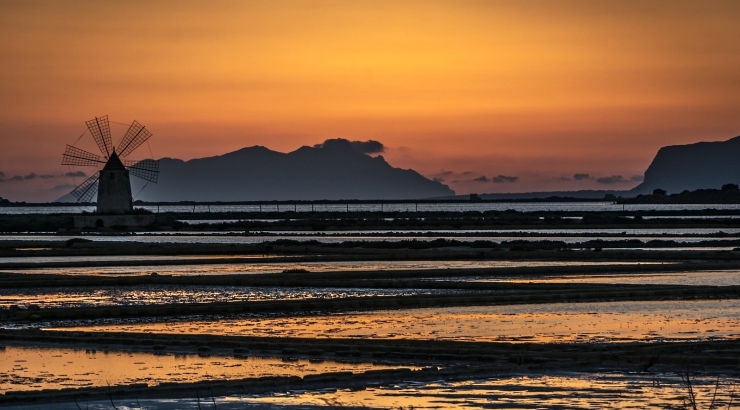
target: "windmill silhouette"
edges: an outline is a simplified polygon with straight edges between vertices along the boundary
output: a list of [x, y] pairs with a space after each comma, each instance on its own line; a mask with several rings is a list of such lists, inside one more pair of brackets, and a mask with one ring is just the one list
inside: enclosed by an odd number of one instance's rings
[[86, 122], [87, 127], [94, 140], [101, 152], [102, 156], [89, 152], [71, 145], [66, 145], [63, 157], [62, 165], [103, 167], [100, 171], [94, 174], [75, 188], [71, 193], [79, 202], [88, 202], [97, 194], [97, 212], [103, 214], [123, 214], [133, 211], [130, 177], [132, 175], [150, 182], [156, 183], [159, 175], [159, 161], [148, 159], [138, 161], [122, 159], [128, 156], [151, 137], [152, 133], [136, 121], [132, 122], [117, 148], [113, 147], [108, 116], [102, 116]]

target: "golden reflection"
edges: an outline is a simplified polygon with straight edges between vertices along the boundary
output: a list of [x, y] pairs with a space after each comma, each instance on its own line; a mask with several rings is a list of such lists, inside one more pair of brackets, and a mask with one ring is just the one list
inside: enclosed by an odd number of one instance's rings
[[[455, 409], [464, 408], [561, 408], [576, 409], [619, 408], [652, 409], [681, 408], [682, 400], [686, 393], [678, 376], [662, 374], [639, 375], [607, 374], [586, 374], [571, 373], [538, 376], [528, 375], [508, 376], [480, 381], [421, 383], [408, 382], [360, 391], [340, 390], [333, 392], [309, 392], [257, 398], [243, 398], [243, 402], [287, 406], [293, 405], [316, 406], [332, 404], [338, 406], [352, 406], [371, 408]], [[707, 377], [693, 379], [699, 401], [712, 399], [716, 379]], [[718, 408], [729, 408], [731, 387], [726, 387], [727, 381], [723, 381], [723, 385], [718, 390], [717, 400]]]
[[81, 330], [160, 333], [331, 338], [408, 339], [474, 341], [540, 342], [612, 342], [678, 340], [740, 339], [740, 300], [712, 300], [708, 301], [649, 301], [535, 304], [507, 306], [486, 306], [414, 309], [308, 316], [264, 317], [160, 323], [127, 324], [66, 328], [62, 330]]
[[[311, 272], [353, 271], [432, 269], [465, 269], [488, 268], [522, 267], [566, 266], [648, 265], [655, 264], [675, 264], [675, 262], [625, 261], [514, 261], [500, 260], [478, 261], [352, 261], [336, 262], [299, 262], [277, 263], [250, 263], [246, 261], [239, 263], [190, 264], [178, 265], [176, 259], [182, 256], [172, 257], [172, 265], [109, 266], [97, 266], [74, 268], [31, 268], [21, 270], [26, 274], [40, 274], [97, 275], [148, 274], [155, 272], [161, 275], [207, 275], [265, 273], [279, 273], [287, 269], [305, 269]], [[35, 263], [44, 262], [43, 258], [15, 258], [14, 261]], [[89, 257], [60, 257], [60, 263], [69, 260], [85, 260]], [[143, 257], [137, 256], [131, 259], [143, 260]], [[7, 270], [0, 270], [0, 272], [11, 272]]]
[[192, 354], [157, 354], [133, 352], [53, 348], [19, 347], [9, 346], [0, 351], [0, 393], [10, 391], [24, 391], [78, 387], [134, 384], [145, 383], [151, 386], [166, 382], [192, 382], [204, 380], [222, 380], [271, 376], [300, 376], [330, 372], [349, 371], [357, 373], [379, 368], [396, 368], [400, 367], [365, 363], [343, 363], [328, 361], [313, 364], [304, 359], [286, 362], [278, 358], [250, 357], [241, 358], [217, 356], [200, 356]]

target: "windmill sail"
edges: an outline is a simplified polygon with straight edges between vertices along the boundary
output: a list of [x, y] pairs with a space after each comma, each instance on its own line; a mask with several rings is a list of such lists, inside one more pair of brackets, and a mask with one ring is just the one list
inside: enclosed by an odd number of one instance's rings
[[73, 146], [67, 145], [64, 152], [62, 165], [85, 166], [98, 166], [107, 162], [99, 156], [89, 152]]
[[98, 189], [98, 184], [99, 174], [96, 173], [83, 182], [70, 193], [79, 201], [82, 202], [90, 202], [93, 196], [97, 193]]
[[124, 163], [130, 174], [148, 181], [156, 183], [159, 175], [159, 161], [150, 159], [146, 159], [139, 161], [125, 160]]
[[144, 126], [135, 121], [134, 120], [118, 146], [117, 151], [119, 157], [125, 157], [127, 156], [142, 144], [148, 140], [152, 135]]
[[107, 158], [112, 154], [113, 147], [108, 116], [106, 115], [86, 122], [88, 129], [92, 135], [101, 152]]

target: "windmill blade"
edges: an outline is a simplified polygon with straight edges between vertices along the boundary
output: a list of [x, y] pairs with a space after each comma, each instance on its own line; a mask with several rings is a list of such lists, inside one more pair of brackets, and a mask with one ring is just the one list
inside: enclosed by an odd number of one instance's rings
[[123, 161], [130, 174], [145, 180], [156, 183], [159, 175], [159, 161], [151, 159], [146, 159], [141, 161], [127, 160]]
[[102, 154], [104, 154], [107, 159], [113, 151], [113, 147], [108, 116], [106, 115], [86, 122], [86, 124], [100, 150]]
[[96, 173], [76, 187], [71, 193], [78, 201], [83, 202], [90, 202], [93, 196], [97, 193], [98, 189], [98, 185], [99, 173]]
[[85, 166], [97, 166], [101, 164], [105, 164], [106, 161], [99, 156], [71, 145], [66, 145], [65, 151], [63, 155], [63, 160], [62, 165]]
[[118, 157], [126, 157], [137, 148], [151, 137], [152, 133], [147, 130], [144, 126], [135, 121], [131, 125], [117, 148]]

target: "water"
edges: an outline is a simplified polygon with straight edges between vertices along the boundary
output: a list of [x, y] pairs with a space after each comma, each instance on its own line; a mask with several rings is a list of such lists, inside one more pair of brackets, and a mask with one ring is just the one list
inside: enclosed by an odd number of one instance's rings
[[[300, 408], [319, 407], [331, 402], [339, 406], [357, 406], [357, 408], [430, 409], [600, 409], [613, 408], [651, 409], [682, 408], [682, 398], [687, 394], [679, 375], [673, 374], [576, 373], [572, 371], [542, 375], [516, 374], [468, 381], [420, 383], [413, 381], [355, 391], [345, 389], [332, 392], [310, 391], [258, 397], [233, 397], [223, 403], [269, 404], [275, 406], [296, 406]], [[694, 377], [692, 381], [699, 403], [709, 403], [714, 395], [715, 385], [718, 379], [709, 377]], [[717, 408], [726, 409], [730, 402], [736, 403], [737, 399], [731, 397], [738, 382], [737, 378], [720, 378], [721, 385], [717, 395]]]
[[706, 340], [740, 340], [740, 300], [683, 300], [679, 301], [644, 301], [531, 304], [523, 305], [428, 308], [303, 316], [249, 317], [179, 322], [125, 324], [64, 328], [65, 330], [162, 333], [175, 334], [209, 334], [213, 335], [334, 338], [442, 340], [481, 342], [515, 342], [560, 343], [695, 341]]
[[[418, 203], [412, 202], [383, 204], [379, 203], [363, 204], [313, 204], [313, 211], [318, 212], [392, 212], [436, 212], [501, 211], [512, 210], [522, 212], [558, 211], [575, 212], [638, 211], [722, 210], [740, 211], [740, 204], [653, 204], [623, 205], [612, 202], [502, 202], [492, 203], [486, 202]], [[283, 204], [265, 203], [261, 205], [187, 205], [135, 206], [136, 209], [144, 209], [154, 212], [216, 212], [312, 212], [312, 204]], [[0, 214], [65, 214], [95, 211], [95, 206], [69, 205], [68, 206], [0, 207]]]
[[[684, 229], [638, 229], [544, 230], [501, 230], [461, 231], [411, 231], [405, 232], [396, 230], [376, 231], [334, 231], [318, 233], [309, 231], [269, 232], [262, 232], [245, 235], [241, 233], [207, 233], [197, 234], [189, 233], [110, 235], [79, 235], [73, 236], [44, 234], [40, 235], [24, 234], [0, 235], [0, 242], [11, 241], [59, 242], [74, 238], [80, 238], [100, 242], [132, 242], [156, 244], [174, 243], [183, 244], [258, 244], [279, 240], [289, 240], [301, 242], [312, 241], [329, 244], [349, 241], [370, 242], [432, 241], [442, 239], [464, 242], [487, 241], [498, 243], [509, 241], [559, 241], [572, 244], [595, 240], [610, 241], [638, 240], [644, 243], [651, 241], [674, 241], [682, 243], [698, 243], [704, 241], [724, 241], [737, 239], [740, 234], [740, 228], [686, 228]], [[25, 249], [31, 255], [34, 249]]]
[[588, 283], [617, 284], [652, 285], [713, 286], [740, 286], [740, 271], [734, 270], [723, 270], [721, 271], [697, 271], [679, 272], [643, 273], [595, 274], [549, 275], [525, 276], [527, 275], [513, 276], [487, 277], [456, 277], [432, 280], [447, 280], [457, 282], [463, 281], [480, 282], [542, 283]]
[[250, 259], [260, 258], [261, 259], [275, 257], [290, 257], [292, 256], [260, 255], [91, 255], [89, 256], [26, 256], [0, 257], [0, 264], [13, 263], [42, 263], [87, 262], [117, 262], [140, 261], [170, 261], [174, 263], [180, 260], [209, 259], [244, 259], [244, 262], [249, 262]]
[[404, 296], [457, 293], [462, 291], [431, 289], [372, 289], [293, 287], [289, 288], [279, 287], [208, 286], [146, 285], [137, 285], [122, 287], [71, 287], [0, 289], [0, 307], [7, 308], [12, 305], [26, 307], [33, 304], [45, 308], [59, 308], [105, 306], [129, 306], [153, 304], [197, 303], [213, 303], [276, 300], [337, 299], [353, 297]]
[[[397, 384], [375, 385], [364, 390], [336, 389], [325, 389], [321, 391], [293, 391], [265, 395], [216, 397], [217, 408], [222, 410], [313, 409], [349, 408], [454, 410], [462, 408], [471, 409], [563, 409], [582, 410], [616, 408], [661, 410], [682, 408], [687, 393], [679, 374], [667, 373], [642, 374], [609, 372], [588, 373], [568, 372], [554, 372], [546, 375], [519, 373], [451, 382], [417, 382], [413, 380]], [[716, 409], [727, 409], [730, 403], [737, 403], [735, 386], [740, 382], [736, 377], [720, 377], [696, 376], [691, 379], [700, 406], [711, 402], [718, 379]], [[162, 399], [116, 400], [118, 408], [157, 410], [198, 410], [196, 398]], [[110, 410], [110, 401], [84, 402], [90, 410]], [[46, 404], [48, 410], [77, 409], [75, 403]], [[32, 410], [38, 406], [19, 405], [8, 407], [8, 410]], [[213, 408], [209, 398], [207, 403], [200, 403], [202, 409]]]
[[165, 382], [195, 382], [205, 380], [227, 380], [273, 376], [300, 376], [330, 372], [349, 371], [357, 373], [375, 369], [400, 367], [365, 363], [343, 363], [331, 361], [312, 363], [305, 359], [287, 362], [278, 358], [218, 356], [202, 357], [195, 354], [174, 353], [158, 354], [128, 351], [113, 351], [42, 347], [26, 347], [8, 346], [0, 352], [0, 393], [11, 391], [35, 391], [45, 389], [57, 389], [73, 387], [96, 387], [126, 385], [142, 383], [152, 386]]
[[[597, 261], [533, 261], [479, 260], [464, 261], [360, 261], [338, 262], [306, 262], [272, 263], [231, 263], [184, 265], [171, 264], [165, 265], [113, 266], [69, 268], [39, 268], [13, 269], [14, 273], [21, 272], [25, 274], [105, 275], [151, 274], [187, 276], [202, 275], [256, 274], [280, 273], [288, 269], [303, 269], [309, 272], [334, 272], [357, 271], [453, 269], [503, 268], [514, 267], [571, 266], [637, 265], [642, 264], [664, 264], [663, 262]], [[87, 257], [66, 257], [72, 260], [83, 260]]]

